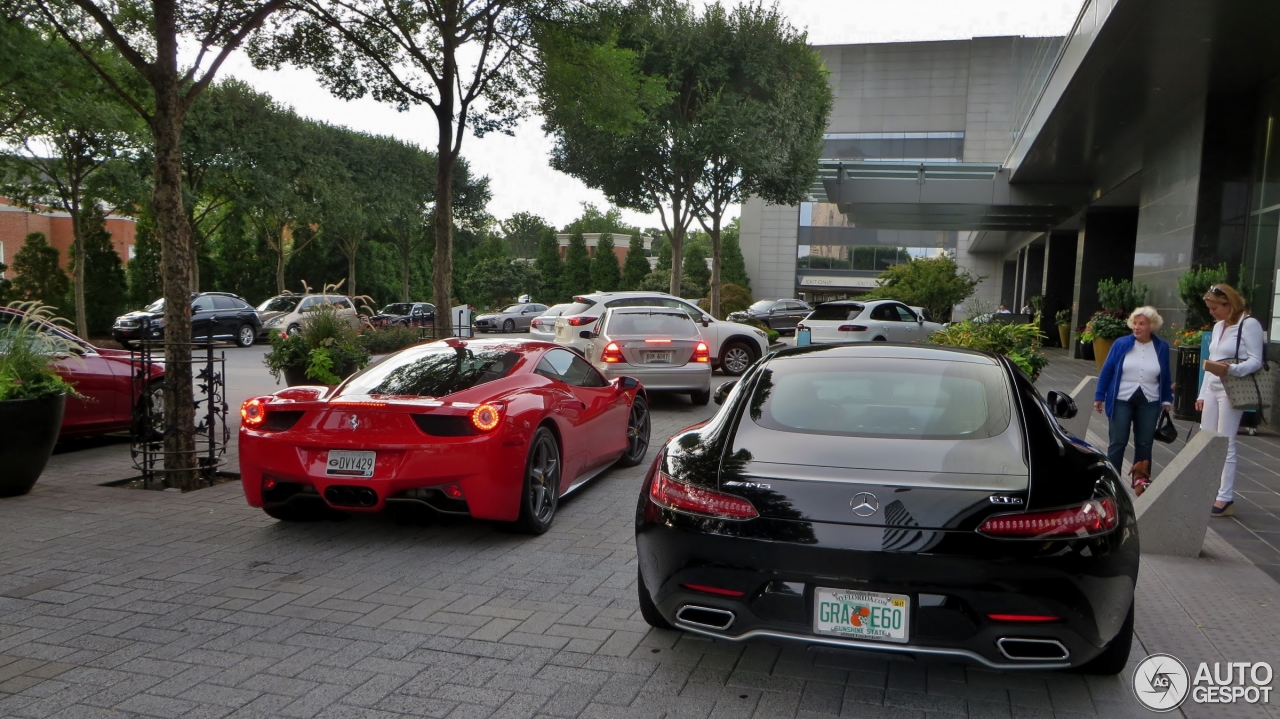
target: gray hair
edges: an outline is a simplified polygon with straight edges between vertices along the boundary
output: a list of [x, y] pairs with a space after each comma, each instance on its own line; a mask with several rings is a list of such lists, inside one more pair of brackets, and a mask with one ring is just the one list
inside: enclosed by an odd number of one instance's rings
[[1148, 306], [1135, 308], [1127, 320], [1127, 324], [1132, 330], [1135, 318], [1141, 315], [1147, 318], [1153, 333], [1159, 330], [1163, 324], [1163, 320], [1161, 316], [1154, 307]]

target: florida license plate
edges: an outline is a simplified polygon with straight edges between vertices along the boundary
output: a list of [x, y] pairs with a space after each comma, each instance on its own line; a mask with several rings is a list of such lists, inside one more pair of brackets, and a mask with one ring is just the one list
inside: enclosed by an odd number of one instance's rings
[[816, 588], [814, 626], [815, 633], [838, 636], [851, 639], [861, 639], [894, 642], [906, 642], [908, 638], [908, 625], [910, 600], [908, 596], [851, 590]]
[[655, 352], [649, 351], [651, 352], [645, 352], [645, 363], [670, 363], [672, 360], [673, 353], [669, 351]]
[[376, 452], [369, 451], [329, 450], [327, 459], [325, 474], [329, 476], [371, 478], [373, 475], [376, 457]]

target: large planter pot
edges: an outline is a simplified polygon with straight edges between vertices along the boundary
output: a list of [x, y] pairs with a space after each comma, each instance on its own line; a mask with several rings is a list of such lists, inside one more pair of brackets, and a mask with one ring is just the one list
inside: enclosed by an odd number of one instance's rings
[[1180, 346], [1174, 348], [1173, 367], [1174, 396], [1173, 413], [1176, 419], [1199, 422], [1201, 413], [1194, 408], [1199, 392], [1201, 347], [1192, 347]]
[[1101, 371], [1112, 346], [1115, 340], [1114, 338], [1105, 339], [1099, 338], [1094, 338], [1093, 345], [1094, 359], [1098, 370]]
[[1061, 347], [1065, 348], [1069, 347], [1070, 333], [1071, 327], [1069, 324], [1057, 325], [1057, 328]]
[[[283, 376], [287, 386], [310, 385], [318, 385], [320, 383], [307, 377], [305, 373], [305, 367], [288, 367], [283, 370]], [[355, 373], [358, 369], [356, 365], [352, 364], [342, 368], [337, 374], [340, 378], [344, 379]]]
[[0, 404], [0, 460], [0, 497], [18, 496], [30, 491], [45, 467], [60, 433], [66, 399], [65, 394], [44, 398], [2, 401]]

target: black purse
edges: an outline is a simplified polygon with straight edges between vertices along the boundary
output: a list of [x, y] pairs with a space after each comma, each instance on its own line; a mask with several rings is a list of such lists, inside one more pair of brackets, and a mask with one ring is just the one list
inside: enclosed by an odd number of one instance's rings
[[1170, 444], [1176, 441], [1178, 437], [1178, 430], [1172, 419], [1168, 410], [1162, 410], [1160, 417], [1157, 422], [1154, 434], [1154, 439], [1163, 443]]

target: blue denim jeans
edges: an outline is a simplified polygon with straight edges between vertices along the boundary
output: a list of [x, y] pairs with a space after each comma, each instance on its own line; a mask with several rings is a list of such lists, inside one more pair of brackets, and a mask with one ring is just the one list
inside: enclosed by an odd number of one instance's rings
[[1114, 404], [1113, 412], [1109, 425], [1109, 436], [1108, 459], [1117, 471], [1121, 471], [1126, 448], [1128, 444], [1132, 425], [1135, 450], [1134, 455], [1134, 462], [1151, 459], [1155, 428], [1160, 415], [1161, 406], [1159, 402], [1148, 401], [1142, 391], [1138, 390], [1127, 400], [1117, 399]]

